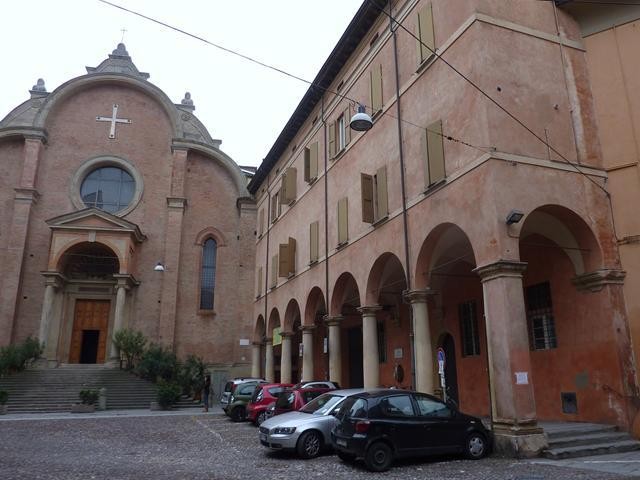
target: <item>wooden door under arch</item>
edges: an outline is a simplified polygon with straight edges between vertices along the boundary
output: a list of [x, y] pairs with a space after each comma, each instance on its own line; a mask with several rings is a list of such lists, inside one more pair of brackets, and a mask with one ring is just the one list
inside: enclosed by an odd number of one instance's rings
[[73, 329], [71, 339], [69, 359], [69, 363], [81, 363], [88, 364], [105, 362], [106, 344], [108, 329], [110, 306], [110, 300], [77, 299], [75, 304]]

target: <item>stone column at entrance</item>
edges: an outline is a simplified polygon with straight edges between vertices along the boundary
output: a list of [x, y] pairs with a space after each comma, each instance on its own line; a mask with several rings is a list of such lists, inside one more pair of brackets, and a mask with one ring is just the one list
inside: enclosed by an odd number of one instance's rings
[[56, 292], [63, 284], [63, 276], [57, 272], [41, 272], [45, 278], [45, 290], [40, 323], [38, 338], [40, 342], [44, 344], [44, 359], [55, 359], [55, 345], [49, 345], [49, 337], [51, 325], [54, 314], [54, 305], [56, 297]]
[[494, 263], [476, 268], [474, 271], [480, 275], [483, 287], [483, 294], [486, 324], [492, 417], [496, 451], [506, 454], [520, 457], [537, 455], [547, 444], [542, 429], [537, 426], [536, 410], [533, 386], [531, 380], [531, 367], [529, 342], [522, 279], [522, 275], [526, 267], [526, 263], [513, 261], [501, 260]]
[[265, 380], [270, 383], [273, 383], [275, 379], [274, 367], [273, 338], [265, 338]]
[[110, 359], [117, 361], [119, 358], [119, 353], [113, 341], [114, 334], [125, 327], [125, 317], [127, 292], [134, 286], [140, 284], [133, 277], [132, 275], [126, 274], [113, 274], [114, 278], [117, 280], [116, 289], [116, 300], [114, 314], [113, 330], [111, 333], [111, 344]]
[[313, 325], [304, 325], [300, 327], [302, 331], [303, 354], [302, 365], [302, 372], [301, 381], [309, 381], [313, 380], [314, 372], [313, 345], [313, 332], [316, 327]]
[[329, 328], [329, 380], [336, 382], [340, 384], [342, 383], [341, 375], [342, 371], [341, 350], [340, 333], [340, 322], [345, 318], [342, 316], [328, 316], [325, 321]]
[[253, 342], [252, 347], [252, 367], [251, 374], [252, 378], [261, 378], [260, 358], [261, 356], [261, 343], [257, 342]]
[[364, 306], [357, 309], [362, 315], [363, 345], [363, 370], [364, 388], [375, 388], [379, 387], [379, 359], [377, 318], [376, 314], [383, 308], [378, 305], [373, 306]]
[[281, 348], [281, 374], [280, 383], [292, 383], [292, 373], [291, 350], [293, 332], [281, 332], [282, 341]]
[[414, 290], [405, 292], [404, 296], [405, 300], [410, 304], [412, 309], [413, 323], [415, 366], [415, 387], [416, 391], [434, 394], [434, 357], [433, 353], [427, 301], [430, 296], [434, 295], [433, 291], [429, 289], [423, 290]]

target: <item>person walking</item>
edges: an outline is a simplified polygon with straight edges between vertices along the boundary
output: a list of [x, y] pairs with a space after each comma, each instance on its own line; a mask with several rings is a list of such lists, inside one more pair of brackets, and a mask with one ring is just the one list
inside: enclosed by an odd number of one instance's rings
[[203, 389], [204, 412], [208, 412], [209, 410], [209, 400], [211, 384], [211, 379], [210, 374], [205, 374], [205, 379]]

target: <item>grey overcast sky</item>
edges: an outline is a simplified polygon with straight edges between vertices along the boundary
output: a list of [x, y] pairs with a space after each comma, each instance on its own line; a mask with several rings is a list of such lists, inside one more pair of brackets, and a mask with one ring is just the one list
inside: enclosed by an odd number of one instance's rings
[[[86, 73], [85, 66], [97, 66], [120, 42], [123, 28], [127, 30], [123, 39], [128, 51], [139, 70], [150, 73], [150, 81], [159, 87], [177, 104], [189, 90], [196, 107], [195, 113], [214, 138], [222, 140], [221, 148], [240, 165], [259, 165], [307, 89], [308, 85], [228, 54], [198, 41], [94, 0], [3, 0], [0, 18], [0, 43], [2, 47], [2, 74], [0, 80], [0, 118], [4, 118], [12, 109], [28, 98], [28, 91], [40, 77], [45, 79], [47, 91], [52, 91], [67, 80]], [[363, 0], [181, 0], [110, 0], [115, 3], [140, 12], [309, 80], [313, 80]]]

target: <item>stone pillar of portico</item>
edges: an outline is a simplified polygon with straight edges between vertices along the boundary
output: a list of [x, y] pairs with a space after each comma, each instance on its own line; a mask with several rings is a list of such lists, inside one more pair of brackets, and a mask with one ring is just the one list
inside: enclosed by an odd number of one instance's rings
[[127, 293], [132, 287], [140, 284], [133, 277], [132, 275], [126, 274], [115, 274], [114, 277], [117, 281], [116, 288], [116, 301], [115, 305], [113, 329], [111, 335], [111, 341], [110, 358], [117, 361], [119, 358], [119, 352], [113, 341], [115, 333], [125, 328], [126, 303]]
[[251, 374], [252, 378], [260, 378], [261, 376], [260, 360], [261, 356], [261, 350], [262, 344], [259, 342], [253, 342], [252, 347], [252, 367]]
[[379, 362], [377, 318], [377, 312], [383, 308], [378, 305], [373, 306], [364, 306], [357, 309], [362, 315], [363, 347], [363, 372], [364, 388], [374, 388], [379, 387]]
[[273, 340], [273, 339], [268, 336], [265, 340], [265, 380], [270, 383], [273, 383], [275, 379], [274, 366]]
[[405, 292], [404, 297], [405, 301], [409, 303], [412, 309], [415, 364], [415, 386], [416, 391], [434, 394], [434, 357], [433, 353], [427, 299], [435, 293], [430, 289], [423, 290], [413, 290]]
[[44, 359], [55, 359], [55, 345], [50, 345], [49, 341], [51, 326], [53, 320], [56, 295], [57, 290], [63, 285], [63, 277], [59, 272], [41, 272], [45, 279], [45, 290], [38, 336], [40, 343], [44, 345]]
[[280, 383], [291, 383], [292, 379], [292, 367], [291, 356], [292, 340], [293, 332], [281, 332], [282, 341], [281, 348], [281, 374]]
[[531, 376], [531, 365], [522, 276], [527, 264], [523, 262], [500, 260], [493, 263], [476, 268], [475, 272], [481, 277], [485, 312], [493, 430], [496, 450], [504, 454], [521, 457], [535, 456], [548, 444], [541, 428], [537, 424], [535, 399]]
[[345, 318], [342, 316], [328, 316], [325, 321], [329, 329], [329, 380], [336, 382], [340, 384], [342, 380], [341, 377], [342, 370], [341, 353], [340, 328], [340, 322]]
[[316, 327], [315, 325], [304, 325], [300, 327], [302, 331], [303, 356], [302, 363], [302, 374], [301, 381], [309, 381], [313, 380], [314, 372], [313, 343], [313, 332]]

